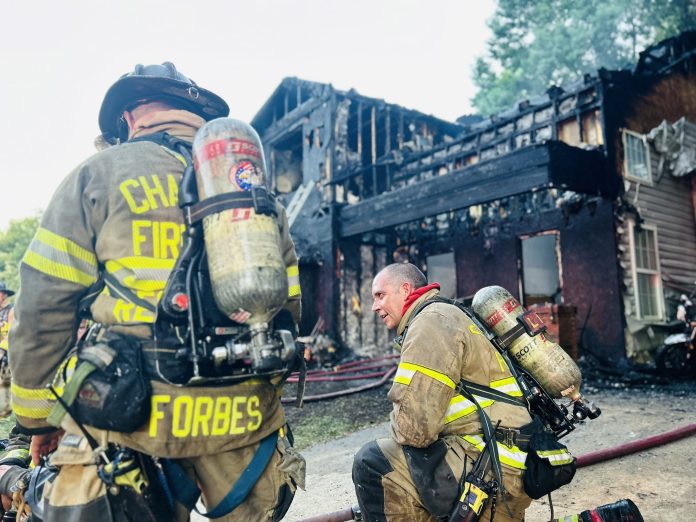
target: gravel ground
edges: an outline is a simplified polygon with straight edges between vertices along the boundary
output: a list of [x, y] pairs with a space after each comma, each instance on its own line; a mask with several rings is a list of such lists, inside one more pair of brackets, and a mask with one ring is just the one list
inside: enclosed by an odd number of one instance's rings
[[[554, 493], [553, 499], [556, 516], [566, 515], [629, 497], [640, 507], [646, 521], [663, 522], [696, 520], [696, 480], [690, 475], [695, 463], [696, 437], [692, 436], [667, 445], [580, 469], [571, 484]], [[696, 423], [696, 409], [693, 397], [696, 388], [695, 384], [642, 384], [629, 386], [609, 379], [584, 387], [584, 394], [602, 408], [602, 415], [597, 419], [587, 422], [563, 440], [576, 456], [626, 443]], [[308, 517], [343, 509], [356, 503], [350, 472], [353, 454], [365, 443], [377, 437], [387, 436], [388, 423], [382, 422], [331, 441], [314, 445], [302, 451], [308, 462], [306, 491], [299, 491], [285, 521], [299, 521]], [[539, 500], [534, 502], [527, 512], [527, 522], [549, 521], [549, 502]], [[368, 399], [376, 411], [382, 411], [387, 387], [380, 393], [372, 393], [370, 397], [361, 397], [360, 411], [369, 414], [370, 410], [366, 406]], [[322, 407], [327, 408], [333, 401], [327, 401]]]

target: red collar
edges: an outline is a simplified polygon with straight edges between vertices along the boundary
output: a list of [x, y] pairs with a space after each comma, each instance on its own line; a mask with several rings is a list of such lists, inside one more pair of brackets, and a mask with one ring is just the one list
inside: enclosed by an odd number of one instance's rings
[[426, 286], [417, 289], [410, 293], [407, 297], [405, 301], [404, 305], [402, 309], [402, 315], [404, 315], [410, 306], [420, 297], [429, 291], [435, 289], [440, 290], [440, 283], [433, 283]]

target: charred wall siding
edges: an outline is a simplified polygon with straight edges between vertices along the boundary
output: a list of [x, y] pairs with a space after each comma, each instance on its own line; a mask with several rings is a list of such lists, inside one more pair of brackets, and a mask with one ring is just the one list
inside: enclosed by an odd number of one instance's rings
[[496, 238], [492, 250], [484, 244], [486, 240], [483, 236], [458, 238], [455, 250], [458, 278], [458, 297], [470, 297], [481, 287], [491, 285], [503, 286], [519, 299], [519, 237], [557, 229], [560, 233], [563, 302], [577, 307], [577, 334], [584, 349], [612, 358], [620, 358], [624, 352], [623, 325], [618, 272], [615, 257], [616, 246], [613, 228], [613, 207], [610, 201], [596, 198], [591, 205], [585, 205], [577, 212], [566, 217], [560, 210], [550, 210], [511, 225], [506, 236]]
[[385, 353], [390, 348], [392, 333], [388, 331], [382, 322], [371, 310], [372, 303], [371, 286], [372, 280], [377, 273], [388, 264], [387, 248], [383, 246], [361, 244], [356, 241], [342, 241], [340, 251], [340, 280], [341, 294], [339, 318], [339, 333], [344, 345], [361, 355], [373, 355]]
[[[665, 320], [672, 319], [679, 294], [690, 292], [696, 279], [696, 225], [694, 219], [692, 180], [687, 178], [676, 178], [667, 172], [659, 172], [660, 155], [651, 144], [650, 149], [652, 184], [640, 182], [624, 178], [625, 193], [623, 199], [634, 207], [638, 214], [628, 213], [617, 228], [619, 260], [622, 273], [623, 299], [628, 328], [625, 333], [628, 355], [641, 358], [660, 344], [667, 332], [655, 329], [650, 336], [640, 332], [641, 325], [647, 326], [661, 321], [643, 321], [638, 318], [631, 257], [630, 228], [639, 217], [647, 226], [654, 226], [657, 232], [660, 265], [665, 303]], [[615, 123], [615, 164], [618, 172], [623, 173], [623, 146], [621, 140], [621, 127], [642, 134], [646, 134], [665, 120], [670, 124], [685, 116], [689, 121], [696, 122], [696, 74], [673, 73], [670, 77], [642, 84], [626, 109], [626, 116]], [[692, 133], [686, 133], [684, 146], [696, 149], [696, 139]], [[618, 98], [618, 93], [612, 91], [611, 98]]]

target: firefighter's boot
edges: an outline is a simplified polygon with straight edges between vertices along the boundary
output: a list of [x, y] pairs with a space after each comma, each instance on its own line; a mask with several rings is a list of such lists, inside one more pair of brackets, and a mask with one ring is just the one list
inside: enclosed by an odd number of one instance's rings
[[637, 506], [629, 499], [624, 499], [619, 501], [581, 512], [581, 513], [555, 519], [555, 522], [645, 522]]

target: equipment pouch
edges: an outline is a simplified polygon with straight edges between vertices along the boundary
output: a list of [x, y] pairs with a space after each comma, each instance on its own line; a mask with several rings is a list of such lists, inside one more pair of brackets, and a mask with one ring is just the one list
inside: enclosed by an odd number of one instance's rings
[[[66, 380], [62, 400], [70, 409], [69, 413], [77, 422], [105, 430], [127, 433], [134, 431], [143, 425], [149, 418], [151, 406], [151, 387], [143, 372], [141, 346], [138, 340], [110, 332], [105, 332], [95, 344], [84, 345], [79, 349], [74, 371]], [[66, 410], [59, 402], [55, 405], [48, 418], [49, 423], [59, 427]]]
[[571, 482], [576, 470], [575, 458], [570, 453], [567, 447], [559, 442], [553, 433], [545, 429], [538, 423], [541, 428], [531, 436], [527, 450], [526, 467], [523, 479], [524, 489], [528, 496], [534, 499], [538, 499]]

